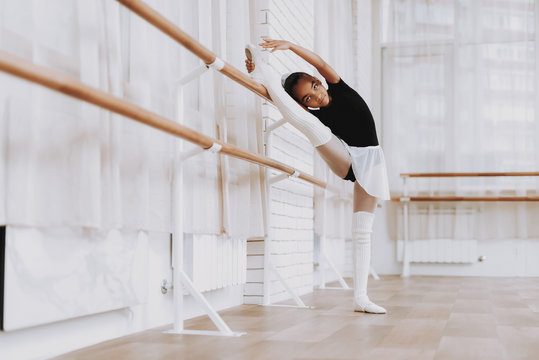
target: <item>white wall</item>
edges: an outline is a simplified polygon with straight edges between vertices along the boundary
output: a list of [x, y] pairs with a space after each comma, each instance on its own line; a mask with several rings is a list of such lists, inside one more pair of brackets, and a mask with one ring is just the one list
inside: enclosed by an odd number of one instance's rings
[[[132, 206], [142, 212], [147, 212], [151, 218], [156, 217], [164, 224], [165, 230], [159, 231], [163, 228], [150, 228], [159, 230], [148, 232], [148, 249], [146, 257], [148, 272], [141, 280], [141, 286], [145, 294], [143, 302], [136, 305], [128, 306], [123, 303], [124, 308], [115, 310], [97, 313], [93, 312], [86, 312], [85, 316], [75, 315], [68, 319], [22, 329], [14, 331], [0, 332], [0, 359], [46, 358], [100, 342], [158, 326], [171, 324], [173, 319], [172, 298], [172, 291], [166, 294], [161, 293], [161, 283], [163, 279], [171, 280], [170, 251], [170, 235], [168, 231], [170, 220], [169, 212], [170, 208], [170, 167], [171, 154], [165, 148], [159, 154], [159, 162], [152, 162], [150, 174], [163, 174], [160, 183], [149, 182], [149, 197], [153, 200], [167, 200], [153, 206]], [[180, 50], [186, 54], [185, 58], [189, 57], [189, 62], [178, 56], [180, 45], [176, 44], [165, 35], [156, 30], [135, 15], [132, 15], [130, 22], [125, 24], [127, 37], [133, 41], [133, 44], [126, 40], [121, 43], [127, 53], [127, 49], [138, 48], [141, 52], [130, 54], [134, 59], [135, 66], [130, 62], [131, 67], [127, 67], [120, 69], [134, 78], [144, 78], [144, 75], [154, 71], [163, 75], [163, 83], [151, 82], [138, 84], [149, 94], [155, 97], [156, 103], [166, 103], [166, 109], [159, 108], [159, 113], [171, 119], [173, 118], [174, 110], [173, 86], [175, 81], [189, 69], [199, 65], [199, 60], [184, 49]], [[201, 35], [198, 30], [198, 19], [188, 19], [196, 22], [197, 30], [189, 31], [195, 37], [199, 36], [205, 41], [207, 46], [211, 48], [211, 30], [207, 25], [207, 21], [211, 18], [208, 9], [217, 8], [215, 1], [207, 0], [203, 2], [193, 1], [182, 3], [182, 16], [178, 16], [178, 11], [170, 11], [164, 15], [174, 21], [183, 16], [192, 16], [191, 12], [183, 12], [187, 8], [191, 10], [196, 8], [201, 22], [199, 27], [207, 31]], [[204, 294], [212, 305], [218, 310], [242, 304], [243, 285], [232, 285], [215, 290], [205, 292]], [[41, 16], [38, 5], [37, 2], [21, 4], [4, 1], [0, 1], [0, 8], [4, 9], [8, 7], [16, 13], [23, 14], [27, 17], [40, 23], [46, 23]], [[133, 130], [142, 128], [143, 126], [125, 119], [124, 131], [134, 138], [133, 146], [137, 151], [125, 151], [125, 153], [131, 156], [136, 160], [141, 155], [138, 151], [146, 155], [150, 150], [144, 147], [148, 143], [140, 141], [144, 138]], [[98, 32], [91, 28], [84, 27], [84, 22], [80, 27], [88, 31], [79, 37], [78, 30], [68, 31], [64, 23], [58, 22], [54, 28], [61, 34], [68, 34], [70, 39], [77, 45], [95, 37]], [[21, 28], [30, 29], [23, 34], [29, 36], [23, 39], [31, 49], [37, 35], [42, 35], [50, 43], [56, 43], [54, 38], [32, 32], [32, 28], [27, 26], [22, 22], [16, 20], [9, 22]], [[190, 297], [185, 297], [184, 314], [185, 318], [189, 318], [203, 314], [202, 310], [194, 302]], [[211, 105], [212, 96], [207, 96], [208, 87], [200, 86], [200, 92], [192, 92], [190, 99], [197, 98], [193, 100], [202, 106]], [[54, 63], [55, 58], [51, 58], [47, 64], [76, 77], [77, 71], [69, 71], [70, 61]], [[67, 252], [59, 246], [45, 248], [49, 253], [55, 255], [50, 258], [61, 257], [69, 258], [74, 252]], [[241, 239], [235, 238], [233, 243], [222, 243], [218, 245], [238, 247], [236, 258], [241, 257], [242, 262], [245, 258], [245, 254]], [[155, 1], [149, 3], [160, 11], [164, 8], [170, 8], [177, 9], [180, 5], [174, 1]], [[3, 50], [11, 51], [24, 41], [10, 41], [11, 48], [6, 48], [6, 30], [2, 29], [0, 33], [0, 44]], [[54, 19], [61, 13], [62, 2], [56, 1], [50, 5], [47, 15]], [[150, 51], [154, 47], [159, 48], [161, 41], [166, 44], [170, 51], [162, 51], [168, 55], [159, 58], [161, 53]], [[82, 4], [92, 7], [89, 2], [80, 1], [69, 5], [80, 6], [81, 17], [87, 21], [88, 15], [84, 13]], [[14, 97], [11, 87], [5, 86], [0, 86], [0, 95]], [[102, 123], [94, 122], [93, 113], [84, 113], [88, 121], [100, 128], [103, 128]], [[74, 243], [89, 241], [88, 237], [82, 236], [68, 239]], [[136, 173], [130, 173], [126, 178], [148, 180], [144, 176], [140, 176]], [[144, 47], [148, 36], [155, 36], [160, 41], [149, 41], [150, 48]], [[208, 186], [202, 192], [219, 192], [220, 188]], [[119, 195], [114, 191], [103, 196], [104, 201]], [[84, 202], [78, 202], [72, 198], [67, 198], [67, 203], [77, 204], [84, 208]], [[30, 86], [23, 82], [10, 77], [10, 81], [15, 81], [18, 87]], [[243, 14], [235, 14], [238, 22], [244, 24], [246, 20]], [[5, 151], [1, 151], [0, 169], [4, 169]], [[242, 202], [247, 209], [253, 210], [256, 206], [247, 201]], [[79, 106], [77, 101], [74, 107], [75, 100], [70, 100], [70, 106], [58, 107], [68, 109]], [[36, 172], [31, 175], [39, 184], [42, 173]], [[215, 283], [223, 283], [223, 279], [218, 279], [206, 287], [216, 289]], [[206, 74], [203, 85], [212, 84], [212, 78]], [[132, 222], [137, 226], [144, 226], [145, 222], [137, 218]], [[4, 176], [8, 171], [0, 172], [0, 183], [5, 185]], [[122, 183], [118, 190], [125, 191], [132, 188]], [[30, 90], [25, 94], [20, 90], [17, 94], [23, 93], [23, 98], [20, 102], [25, 102], [24, 96], [30, 97]], [[130, 199], [136, 192], [126, 192], [125, 199]], [[211, 122], [209, 126], [214, 132], [207, 134], [212, 136], [215, 131], [215, 124]], [[58, 285], [54, 283], [43, 283], [44, 287], [53, 287]], [[78, 52], [74, 50], [75, 65], [79, 59]], [[32, 104], [31, 111], [39, 112], [39, 107]], [[58, 177], [64, 175], [50, 171], [46, 173]], [[89, 105], [86, 108], [91, 108], [100, 113], [107, 113]], [[28, 167], [23, 160], [14, 165]], [[93, 199], [101, 197], [90, 192], [88, 196]], [[58, 103], [47, 104], [55, 111]], [[2, 120], [9, 117], [8, 113], [0, 110], [3, 115]], [[111, 17], [110, 21], [117, 25], [119, 19]], [[4, 223], [7, 216], [1, 211], [2, 218], [0, 222]], [[130, 89], [126, 79], [122, 84], [126, 89]], [[148, 102], [140, 101], [136, 104], [147, 106]], [[200, 223], [208, 222], [207, 218], [201, 217]], [[110, 79], [103, 75], [104, 83], [108, 83]], [[86, 280], [92, 276], [92, 272], [90, 271], [84, 274], [88, 276]], [[162, 143], [171, 138], [163, 135]], [[230, 137], [237, 134], [229, 128]], [[198, 209], [203, 208], [208, 203], [201, 203]], [[113, 67], [114, 77], [120, 77]], [[55, 95], [55, 99], [65, 99], [60, 95]], [[57, 129], [51, 126], [47, 129], [53, 132]], [[176, 70], [181, 67], [180, 75], [171, 69]], [[102, 52], [96, 51], [91, 53], [96, 56]], [[85, 228], [76, 227], [84, 234]], [[243, 274], [237, 274], [236, 279], [242, 278]], [[76, 119], [66, 117], [75, 124]], [[206, 156], [216, 158], [216, 155], [210, 154]], [[94, 260], [98, 263], [100, 259], [94, 256]], [[197, 173], [196, 176], [204, 177], [207, 173], [201, 175]], [[61, 66], [68, 64], [67, 70]], [[102, 25], [102, 23], [96, 22], [95, 26]], [[135, 99], [131, 98], [132, 101], [139, 100], [135, 95]], [[28, 11], [27, 7], [32, 7], [32, 11]], [[6, 150], [4, 146], [0, 146], [1, 150]], [[85, 166], [85, 162], [80, 162], [81, 166]], [[100, 8], [102, 4], [100, 3], [95, 7]], [[239, 37], [237, 42], [244, 42]], [[87, 60], [82, 56], [82, 63]], [[194, 123], [198, 118], [192, 117]], [[211, 174], [218, 172], [212, 169]], [[116, 2], [113, 6], [120, 7]], [[236, 169], [233, 175], [238, 175]], [[111, 210], [106, 205], [104, 209]], [[256, 211], [250, 211], [256, 216]], [[78, 29], [78, 22], [74, 28]], [[51, 205], [58, 206], [58, 202]], [[24, 205], [21, 209], [28, 209]], [[48, 242], [45, 237], [43, 243]], [[2, 132], [2, 141], [5, 134]], [[100, 134], [95, 133], [98, 139]], [[113, 43], [112, 47], [118, 49]], [[3, 211], [5, 206], [0, 206]], [[220, 229], [217, 223], [216, 229]], [[113, 250], [111, 256], [115, 256]], [[203, 278], [201, 285], [205, 283]], [[91, 298], [86, 301], [92, 302]], [[223, 266], [227, 264], [216, 264]], [[219, 77], [219, 74], [212, 74]], [[93, 36], [83, 36], [89, 34]], [[3, 76], [3, 81], [7, 76]], [[12, 200], [12, 204], [17, 202]], [[239, 4], [235, 1], [234, 5]], [[4, 25], [1, 21], [0, 25]], [[83, 81], [87, 80], [83, 77]], [[133, 95], [126, 90], [127, 93]]]
[[[274, 236], [272, 244], [272, 262], [293, 289], [300, 295], [311, 292], [313, 287], [313, 186], [298, 179], [286, 179], [272, 186], [271, 211], [271, 231]], [[253, 27], [252, 43], [260, 43], [262, 35], [276, 39], [287, 39], [311, 49], [313, 45], [313, 6], [311, 1], [293, 2], [281, 0], [272, 1], [255, 1], [251, 3], [256, 23]], [[272, 138], [271, 157], [309, 174], [313, 174], [313, 148], [304, 136], [288, 124], [273, 132]], [[248, 243], [248, 264], [245, 303], [263, 303], [263, 261], [264, 247], [261, 239], [251, 239]], [[276, 71], [276, 75], [291, 71], [304, 71], [309, 69], [308, 65], [302, 60], [288, 52], [277, 52], [269, 57], [269, 63]], [[287, 299], [290, 297], [278, 280], [273, 278], [270, 286], [271, 302]], [[280, 119], [280, 114], [269, 103], [262, 106], [262, 114], [269, 124]], [[272, 171], [273, 176], [279, 174]]]
[[[171, 279], [169, 234], [161, 233], [149, 233], [148, 269], [146, 288], [148, 297], [146, 303], [140, 305], [117, 310], [24, 329], [16, 331], [0, 333], [0, 359], [11, 359], [47, 358], [97, 343], [151, 328], [170, 324], [173, 318], [172, 299], [172, 291], [162, 295], [160, 282], [164, 279]], [[241, 304], [243, 288], [239, 285], [205, 293], [206, 297], [218, 310]], [[185, 317], [189, 318], [201, 315], [203, 313], [190, 297], [186, 297], [185, 308]]]
[[[463, 276], [539, 276], [539, 239], [502, 239], [479, 240], [477, 244], [477, 255], [486, 257], [484, 261], [478, 261], [468, 264], [420, 263], [411, 263], [410, 275]], [[396, 234], [397, 220], [395, 213], [399, 203], [388, 203], [378, 214], [375, 221], [375, 237], [373, 241], [373, 265], [380, 274], [400, 274], [402, 269], [402, 263], [397, 261], [396, 239], [402, 239], [402, 234]]]

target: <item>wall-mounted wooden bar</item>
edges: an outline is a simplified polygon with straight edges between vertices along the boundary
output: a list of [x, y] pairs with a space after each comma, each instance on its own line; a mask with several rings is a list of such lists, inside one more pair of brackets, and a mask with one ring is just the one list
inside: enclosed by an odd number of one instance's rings
[[532, 202], [539, 201], [539, 196], [409, 196], [407, 189], [408, 178], [445, 178], [468, 177], [487, 177], [528, 176], [539, 176], [539, 172], [454, 172], [452, 173], [401, 173], [400, 175], [403, 181], [403, 195], [392, 197], [391, 200], [401, 202], [403, 209], [404, 236], [403, 265], [402, 276], [407, 278], [410, 274], [410, 259], [408, 255], [409, 229], [408, 218], [410, 202]]
[[539, 196], [406, 196], [400, 197], [392, 197], [391, 200], [403, 202], [407, 201], [418, 202], [438, 202], [449, 201], [447, 202], [461, 201], [466, 202], [464, 201], [475, 202], [479, 201], [490, 202], [515, 202], [526, 201], [528, 202], [539, 201]]
[[[222, 153], [254, 163], [279, 170], [279, 171], [293, 175], [297, 170], [289, 166], [277, 161], [217, 140], [188, 128], [162, 116], [147, 110], [130, 102], [84, 84], [79, 81], [59, 72], [39, 66], [25, 59], [0, 51], [0, 71], [25, 79], [64, 94], [109, 110], [150, 126], [191, 142], [205, 149], [209, 148], [215, 143], [222, 145]], [[300, 173], [299, 178], [322, 188], [326, 188], [327, 184], [308, 174]]]
[[456, 172], [454, 173], [403, 173], [399, 175], [402, 177], [506, 177], [510, 177], [515, 176], [519, 177], [526, 176], [539, 176], [539, 172]]
[[[527, 202], [539, 201], [539, 196], [399, 196], [390, 198], [392, 201], [409, 202], [409, 201], [430, 202], [455, 201], [473, 201], [506, 202], [529, 201]], [[441, 178], [456, 177], [531, 177], [539, 176], [539, 172], [456, 172], [452, 173], [401, 173], [400, 175], [403, 179], [410, 178], [428, 178], [437, 177]]]
[[[202, 60], [206, 64], [210, 64], [214, 62], [217, 56], [211, 51], [205, 47], [169, 20], [152, 8], [143, 2], [138, 0], [116, 0], [175, 40]], [[272, 100], [265, 87], [234, 67], [225, 62], [224, 68], [219, 71], [228, 77], [249, 89], [257, 94], [270, 101]]]

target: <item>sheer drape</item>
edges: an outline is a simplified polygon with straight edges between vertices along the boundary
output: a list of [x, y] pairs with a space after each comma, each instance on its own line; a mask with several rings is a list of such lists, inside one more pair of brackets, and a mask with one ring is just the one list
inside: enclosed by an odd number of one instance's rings
[[[263, 236], [261, 193], [261, 186], [258, 166], [235, 158], [205, 153], [185, 162], [184, 168], [186, 173], [184, 194], [187, 208], [193, 210], [185, 213], [186, 225], [186, 232], [212, 234], [226, 233], [232, 236]], [[203, 133], [252, 151], [258, 152], [257, 121], [255, 114], [255, 103], [249, 91], [233, 81], [216, 72], [209, 71], [186, 86], [185, 97], [186, 125]], [[249, 6], [247, 1], [212, 2], [208, 1], [191, 1], [182, 3], [180, 26], [223, 59], [239, 69], [244, 69], [244, 45], [249, 42]], [[181, 70], [183, 75], [202, 64], [193, 54], [183, 50], [181, 54]]]
[[[0, 223], [33, 226], [69, 226], [105, 229], [116, 228], [170, 231], [171, 159], [175, 141], [182, 141], [133, 121], [1, 73], [0, 80]], [[2, 1], [0, 5], [0, 47], [6, 51], [75, 77], [85, 83], [124, 98], [170, 119], [175, 117], [176, 81], [201, 62], [197, 58], [158, 30], [114, 1], [57, 0], [51, 1]], [[230, 190], [229, 208], [223, 209], [221, 171], [224, 161], [214, 154], [204, 154], [186, 163], [186, 185], [187, 231], [203, 233], [221, 233], [223, 213], [228, 213], [229, 220], [227, 232], [236, 236], [261, 234], [260, 188], [257, 167], [235, 160], [226, 165]], [[257, 149], [254, 119], [249, 116], [253, 106], [242, 99], [245, 91], [239, 85], [224, 81], [221, 75], [209, 71], [189, 86], [186, 97], [188, 126], [214, 137], [228, 138], [217, 131], [215, 120], [218, 113], [230, 119], [227, 131], [229, 141], [245, 148]], [[221, 12], [215, 12], [215, 2], [153, 0], [149, 4], [226, 59], [227, 54], [234, 54], [233, 65], [240, 67], [247, 31], [235, 24], [248, 24], [247, 3], [230, 2], [230, 8], [238, 10], [226, 12], [226, 4], [220, 2]], [[229, 96], [216, 108], [218, 94]]]
[[[491, 2], [467, 0], [442, 1], [410, 0], [388, 1], [382, 1], [383, 87], [383, 102], [384, 146], [388, 159], [390, 182], [393, 192], [400, 192], [403, 186], [399, 176], [400, 172], [517, 171], [535, 171], [539, 169], [538, 73], [536, 27], [536, 2], [510, 0]], [[413, 238], [483, 238], [539, 237], [539, 229], [533, 220], [539, 216], [539, 207], [532, 203], [453, 203], [447, 204], [416, 205], [412, 208], [411, 227]], [[416, 179], [409, 180], [411, 194], [422, 190], [425, 195], [533, 195], [539, 192], [539, 178], [498, 178]]]
[[[228, 157], [227, 169], [228, 175], [227, 181], [229, 194], [229, 201], [226, 216], [229, 225], [227, 231], [230, 235], [246, 237], [263, 236], [264, 232], [262, 209], [262, 178], [259, 166], [232, 157]], [[257, 103], [253, 98], [248, 90], [226, 77], [216, 74], [221, 77], [225, 95], [226, 115], [226, 141], [244, 149], [263, 154], [263, 149], [259, 137], [262, 133], [262, 124], [257, 113]], [[239, 69], [244, 69], [245, 54], [244, 49], [250, 38], [249, 15], [249, 0], [229, 1], [226, 6], [226, 39], [226, 46], [222, 46], [220, 53], [226, 56], [226, 61]]]
[[[169, 231], [169, 156], [170, 136], [95, 107], [6, 75], [2, 74], [2, 104], [4, 109], [2, 142], [6, 153], [5, 219], [1, 222], [13, 225], [46, 226], [79, 226], [105, 229], [118, 228]], [[116, 2], [57, 1], [45, 2], [36, 1], [2, 2], [2, 48], [44, 66], [69, 74], [85, 83], [129, 100], [158, 113], [170, 117], [173, 103], [168, 90], [169, 76], [174, 76], [173, 58], [170, 54], [173, 45], [156, 32], [150, 34], [147, 25], [140, 23]], [[177, 6], [171, 3], [164, 10], [171, 10]], [[151, 56], [160, 58], [160, 67], [156, 66], [156, 59]]]

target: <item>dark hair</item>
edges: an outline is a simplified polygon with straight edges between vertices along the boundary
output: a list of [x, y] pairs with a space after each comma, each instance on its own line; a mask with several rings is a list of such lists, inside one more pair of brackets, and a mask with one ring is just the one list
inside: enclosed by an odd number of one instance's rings
[[294, 87], [298, 84], [299, 79], [306, 77], [310, 77], [312, 76], [304, 72], [294, 72], [287, 77], [283, 86], [283, 87], [288, 94], [293, 98], [294, 98], [293, 91]]

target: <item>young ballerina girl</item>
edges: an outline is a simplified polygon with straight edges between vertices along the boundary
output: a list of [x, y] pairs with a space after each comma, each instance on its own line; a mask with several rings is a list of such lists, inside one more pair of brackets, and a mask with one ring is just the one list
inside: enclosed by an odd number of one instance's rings
[[280, 82], [276, 78], [256, 47], [250, 44], [246, 46], [246, 69], [266, 87], [273, 103], [290, 123], [305, 135], [334, 173], [341, 178], [354, 182], [353, 219], [352, 223], [354, 278], [354, 311], [381, 314], [386, 313], [386, 309], [371, 302], [367, 295], [367, 283], [370, 269], [371, 237], [375, 211], [378, 200], [389, 200], [389, 192], [385, 162], [383, 152], [378, 142], [374, 121], [368, 106], [358, 93], [346, 84], [335, 71], [317, 54], [296, 44], [283, 40], [264, 39], [260, 46], [273, 52], [280, 50], [290, 50], [315, 67], [328, 84], [328, 90], [324, 87], [319, 79], [308, 74], [300, 72], [284, 75]]

